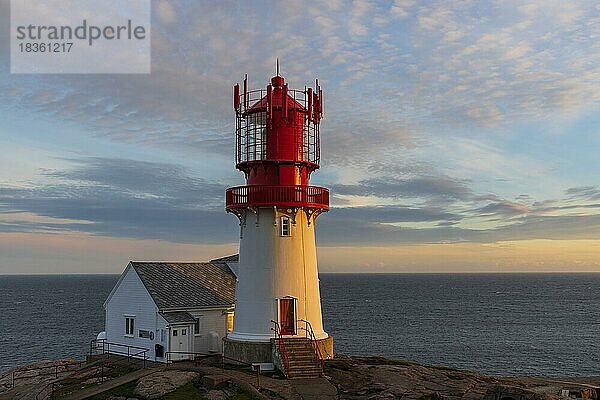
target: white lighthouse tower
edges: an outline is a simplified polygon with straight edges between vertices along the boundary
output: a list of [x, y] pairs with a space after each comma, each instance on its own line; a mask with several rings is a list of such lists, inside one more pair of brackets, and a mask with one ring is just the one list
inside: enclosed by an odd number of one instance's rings
[[317, 82], [315, 89], [290, 90], [283, 77], [276, 75], [265, 89], [249, 90], [246, 77], [241, 91], [239, 84], [234, 87], [234, 107], [236, 114], [236, 168], [245, 173], [247, 185], [228, 189], [226, 195], [227, 211], [235, 214], [240, 220], [240, 249], [234, 323], [233, 331], [225, 338], [224, 351], [226, 357], [245, 362], [276, 362], [288, 376], [304, 373], [298, 366], [294, 371], [295, 360], [304, 348], [314, 352], [316, 361], [333, 356], [333, 339], [323, 330], [315, 240], [315, 221], [319, 214], [329, 209], [329, 194], [328, 189], [309, 185], [310, 174], [319, 168], [320, 154], [319, 125], [323, 110], [322, 91]]

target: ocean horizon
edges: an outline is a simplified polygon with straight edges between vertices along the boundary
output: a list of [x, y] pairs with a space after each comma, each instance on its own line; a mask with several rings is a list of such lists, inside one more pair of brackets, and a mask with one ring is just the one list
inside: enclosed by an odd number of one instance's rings
[[[569, 273], [505, 273], [403, 273], [320, 273], [321, 295], [325, 330], [334, 337], [335, 353], [355, 355], [373, 355], [410, 360], [426, 364], [474, 370], [493, 375], [526, 375], [573, 376], [596, 375], [599, 363], [600, 297], [596, 290], [600, 282], [600, 273], [573, 272]], [[0, 362], [0, 373], [16, 366], [44, 359], [84, 358], [91, 339], [104, 329], [103, 303], [119, 276], [114, 274], [22, 275], [0, 275], [0, 315], [3, 319], [1, 340], [6, 354]]]

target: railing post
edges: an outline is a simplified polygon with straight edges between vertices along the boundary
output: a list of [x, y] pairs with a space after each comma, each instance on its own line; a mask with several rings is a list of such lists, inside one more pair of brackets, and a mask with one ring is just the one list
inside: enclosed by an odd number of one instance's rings
[[258, 365], [256, 366], [257, 374], [257, 389], [260, 389], [260, 375], [261, 369], [260, 365]]
[[127, 346], [127, 358], [129, 364], [130, 362], [130, 348], [131, 347]]
[[13, 371], [12, 374], [12, 386], [10, 387], [14, 388], [15, 386], [15, 372], [17, 371]]

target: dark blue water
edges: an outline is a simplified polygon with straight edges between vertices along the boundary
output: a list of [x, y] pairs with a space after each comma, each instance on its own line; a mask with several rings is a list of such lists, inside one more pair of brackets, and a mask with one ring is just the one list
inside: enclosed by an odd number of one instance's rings
[[118, 278], [116, 275], [45, 275], [41, 276], [0, 276], [0, 372], [14, 366], [44, 359], [69, 358], [83, 359], [91, 341], [98, 333], [103, 330], [104, 322], [103, 303]]
[[405, 358], [428, 364], [438, 364], [481, 371], [490, 374], [563, 375], [597, 375], [600, 361], [600, 274], [492, 274], [354, 275], [326, 275], [321, 278], [325, 329], [333, 334], [337, 351], [353, 354], [379, 354], [391, 357]]
[[[325, 329], [334, 336], [336, 353], [380, 355], [482, 371], [491, 374], [570, 375], [597, 375], [600, 362], [600, 274], [381, 274], [322, 274], [320, 278]], [[102, 304], [119, 276], [106, 276], [0, 276], [0, 371], [35, 360], [67, 357], [82, 358], [92, 338], [104, 327]]]

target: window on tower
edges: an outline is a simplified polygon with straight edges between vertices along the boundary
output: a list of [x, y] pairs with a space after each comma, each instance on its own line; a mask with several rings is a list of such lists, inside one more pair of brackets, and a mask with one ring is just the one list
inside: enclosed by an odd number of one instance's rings
[[280, 220], [281, 236], [291, 236], [291, 231], [290, 218], [286, 216], [282, 216]]
[[262, 160], [266, 158], [266, 112], [256, 112], [249, 115], [244, 137], [242, 138], [241, 149], [244, 154], [242, 158], [243, 161], [249, 161]]

